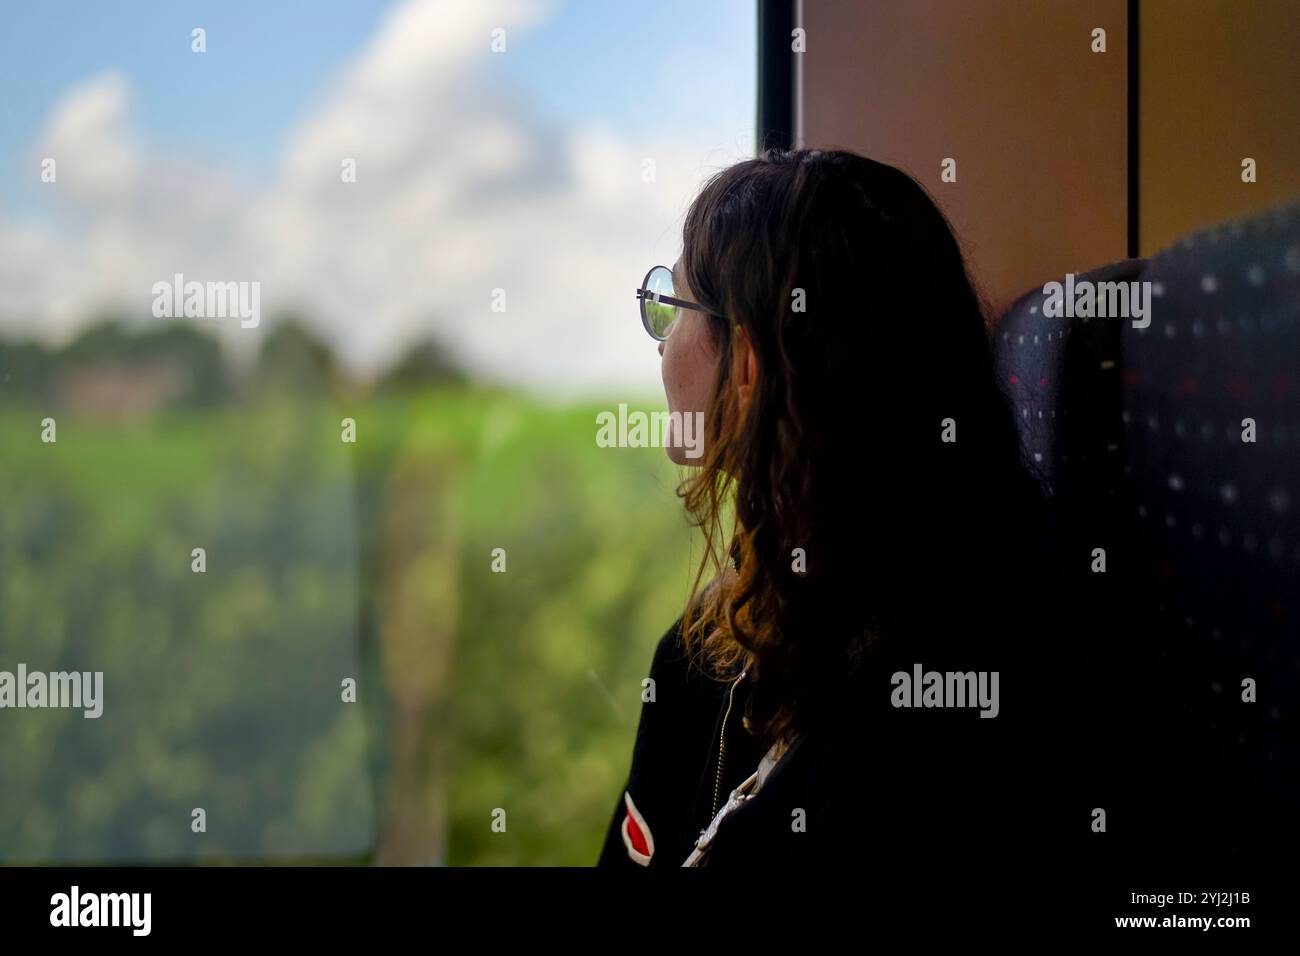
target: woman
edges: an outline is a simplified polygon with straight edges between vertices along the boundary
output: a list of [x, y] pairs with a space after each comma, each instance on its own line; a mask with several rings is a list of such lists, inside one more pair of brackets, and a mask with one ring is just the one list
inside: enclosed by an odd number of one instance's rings
[[945, 217], [916, 182], [895, 168], [843, 151], [767, 151], [713, 176], [684, 219], [682, 254], [672, 269], [653, 269], [638, 293], [647, 330], [657, 339], [670, 412], [704, 416], [703, 455], [687, 457], [679, 436], [670, 458], [695, 468], [678, 491], [706, 542], [686, 611], [659, 643], [650, 671], [656, 693], [643, 707], [629, 778], [609, 827], [600, 863], [621, 866], [815, 865], [884, 853], [957, 855], [1032, 843], [1034, 822], [1020, 804], [1028, 715], [1043, 703], [1031, 672], [1034, 612], [1045, 575], [1039, 485], [1024, 465], [1013, 418], [995, 377], [983, 310]]

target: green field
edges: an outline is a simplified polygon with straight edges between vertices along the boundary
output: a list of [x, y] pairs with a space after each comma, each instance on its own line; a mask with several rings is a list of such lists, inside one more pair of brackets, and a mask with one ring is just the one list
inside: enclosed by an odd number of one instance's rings
[[[41, 408], [8, 406], [0, 415], [0, 669], [104, 671], [104, 715], [96, 721], [71, 710], [0, 710], [0, 862], [311, 861], [532, 865], [593, 863], [628, 767], [646, 669], [656, 641], [679, 611], [690, 579], [694, 537], [673, 491], [680, 476], [659, 449], [597, 448], [594, 405], [553, 409], [514, 395], [467, 388], [427, 388], [342, 406], [329, 399], [261, 399], [130, 420], [57, 414], [57, 443], [40, 441]], [[339, 440], [344, 416], [357, 422], [356, 445]], [[206, 573], [191, 571], [191, 551], [206, 550]], [[357, 703], [341, 700], [346, 678], [357, 680]], [[491, 571], [496, 548], [505, 549], [506, 573]], [[194, 808], [206, 813], [206, 833], [191, 829]], [[492, 826], [503, 810], [505, 833]]]

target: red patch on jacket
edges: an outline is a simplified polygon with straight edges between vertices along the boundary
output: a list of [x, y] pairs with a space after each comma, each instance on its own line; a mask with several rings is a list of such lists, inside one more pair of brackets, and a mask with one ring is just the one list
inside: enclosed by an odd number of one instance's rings
[[630, 793], [625, 791], [624, 795], [627, 814], [621, 827], [622, 835], [630, 859], [644, 866], [648, 866], [654, 851], [654, 842], [652, 833], [644, 818], [633, 802]]

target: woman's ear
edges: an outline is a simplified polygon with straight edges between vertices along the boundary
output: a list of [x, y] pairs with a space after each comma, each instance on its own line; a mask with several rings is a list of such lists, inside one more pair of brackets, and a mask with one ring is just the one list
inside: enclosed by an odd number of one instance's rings
[[756, 352], [744, 327], [737, 325], [735, 332], [735, 350], [736, 360], [735, 379], [739, 403], [742, 408], [748, 407], [757, 384], [758, 374], [758, 365]]

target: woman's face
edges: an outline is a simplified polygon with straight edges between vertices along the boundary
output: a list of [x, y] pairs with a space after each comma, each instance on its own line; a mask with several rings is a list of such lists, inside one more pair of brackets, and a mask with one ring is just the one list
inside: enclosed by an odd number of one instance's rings
[[[707, 324], [711, 319], [702, 312], [690, 309], [678, 309], [667, 339], [659, 343], [658, 350], [662, 357], [661, 372], [670, 413], [681, 413], [670, 417], [666, 442], [668, 458], [676, 464], [701, 464], [703, 447], [703, 417], [712, 393], [718, 357]], [[675, 296], [692, 302], [697, 301], [682, 272], [679, 259], [673, 266], [673, 287]]]

